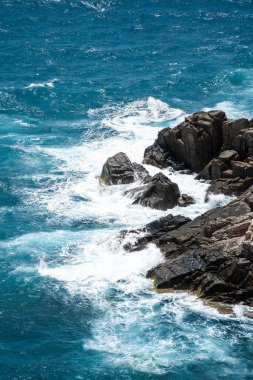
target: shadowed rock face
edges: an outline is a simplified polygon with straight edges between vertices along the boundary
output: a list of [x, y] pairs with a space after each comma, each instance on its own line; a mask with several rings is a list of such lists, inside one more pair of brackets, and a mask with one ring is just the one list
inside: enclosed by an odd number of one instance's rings
[[[158, 146], [162, 152], [159, 156], [153, 157], [153, 161], [155, 160], [159, 165], [163, 165], [167, 163], [164, 159], [159, 162], [160, 157], [169, 156], [173, 157], [184, 164], [193, 171], [198, 172], [203, 169], [210, 160], [217, 155], [222, 145], [222, 124], [226, 117], [224, 112], [220, 111], [213, 111], [207, 112], [201, 111], [185, 118], [185, 121], [174, 128], [166, 128], [159, 132], [157, 140], [154, 145], [158, 151]], [[148, 163], [151, 162], [150, 152], [153, 150], [149, 147], [144, 156], [144, 162]]]
[[133, 204], [139, 204], [145, 207], [149, 207], [154, 209], [165, 210], [175, 207], [180, 197], [179, 189], [177, 184], [172, 182], [168, 177], [161, 173], [158, 173], [152, 177], [149, 183], [141, 187], [125, 192], [135, 198]]
[[131, 162], [128, 157], [125, 153], [120, 152], [112, 157], [108, 158], [105, 164], [104, 164], [100, 178], [100, 183], [105, 185], [109, 185], [128, 184], [133, 182], [137, 179], [147, 182], [151, 178], [148, 172], [142, 165], [135, 163]]
[[165, 210], [172, 208], [178, 205], [182, 207], [186, 207], [194, 202], [193, 198], [185, 194], [180, 197], [180, 193], [178, 185], [174, 183], [166, 176], [162, 173], [159, 173], [151, 177], [146, 169], [141, 165], [131, 162], [125, 153], [118, 153], [112, 157], [108, 158], [105, 164], [104, 164], [100, 178], [100, 185], [109, 185], [128, 184], [138, 180], [142, 181], [144, 185], [138, 187], [125, 192], [126, 195], [130, 195], [134, 200], [133, 204], [139, 204], [145, 207], [149, 207], [154, 209]]
[[244, 191], [253, 184], [253, 120], [250, 121], [244, 118], [236, 120], [228, 120], [224, 112], [215, 110], [207, 112], [199, 111], [185, 118], [185, 121], [174, 128], [166, 128], [159, 132], [158, 137], [154, 144], [145, 150], [143, 162], [160, 167], [165, 167], [170, 166], [175, 170], [180, 170], [184, 166], [198, 173], [197, 179], [203, 179], [211, 181], [210, 191], [218, 193], [233, 194], [239, 194]]
[[169, 215], [167, 220], [163, 218], [148, 225], [146, 235], [137, 240], [132, 246], [126, 246], [128, 250], [142, 249], [146, 244], [151, 242], [157, 245], [164, 252], [165, 261], [149, 271], [146, 275], [153, 279], [157, 289], [172, 289], [189, 290], [196, 293], [200, 296], [216, 301], [231, 303], [243, 302], [249, 305], [253, 305], [253, 198], [253, 186], [236, 200], [225, 206], [211, 210], [191, 221], [179, 216], [173, 217]]

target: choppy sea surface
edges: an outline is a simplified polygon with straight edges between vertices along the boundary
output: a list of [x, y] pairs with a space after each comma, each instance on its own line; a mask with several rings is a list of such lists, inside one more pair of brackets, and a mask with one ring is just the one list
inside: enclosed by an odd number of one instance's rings
[[[157, 294], [151, 290], [152, 284], [145, 276], [146, 271], [163, 260], [161, 253], [152, 244], [141, 252], [125, 253], [121, 242], [115, 238], [120, 230], [141, 226], [167, 213], [130, 205], [132, 200], [123, 195], [125, 189], [134, 185], [100, 188], [97, 178], [107, 157], [121, 151], [127, 152], [131, 160], [141, 163], [145, 147], [152, 143], [160, 128], [176, 125], [187, 114], [205, 108], [221, 108], [231, 117], [253, 117], [253, 2], [249, 0], [170, 0], [103, 1], [63, 0], [0, 0], [0, 346], [0, 379], [72, 380], [76, 379], [95, 380], [166, 380], [253, 379], [253, 321], [247, 317], [247, 307], [235, 305], [233, 311], [222, 313], [187, 293]], [[171, 213], [194, 217], [210, 208], [230, 201], [226, 196], [212, 196], [208, 203], [204, 202], [207, 184], [194, 181], [194, 176], [174, 174], [165, 169], [165, 174], [178, 183], [181, 191], [193, 195], [196, 204], [184, 209], [174, 208]], [[158, 169], [147, 167], [153, 175]]]

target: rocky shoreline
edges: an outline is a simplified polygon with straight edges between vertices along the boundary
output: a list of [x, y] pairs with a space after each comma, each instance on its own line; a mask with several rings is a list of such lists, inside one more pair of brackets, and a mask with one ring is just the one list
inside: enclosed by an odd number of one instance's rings
[[[186, 117], [184, 122], [173, 128], [165, 128], [159, 132], [157, 140], [145, 150], [143, 164], [156, 166], [161, 169], [169, 167], [174, 170], [184, 172], [189, 171], [197, 174], [196, 179], [210, 181], [209, 192], [236, 195], [237, 198], [225, 206], [215, 208], [192, 220], [186, 217], [169, 215], [151, 223], [137, 231], [122, 231], [121, 237], [129, 233], [136, 235], [135, 243], [125, 245], [126, 250], [142, 250], [147, 244], [152, 243], [159, 247], [164, 254], [164, 262], [148, 271], [147, 277], [153, 279], [155, 288], [161, 290], [188, 290], [203, 298], [216, 302], [222, 302], [227, 304], [242, 303], [253, 307], [253, 120], [244, 119], [229, 120], [223, 111], [213, 110], [208, 112], [200, 111]], [[180, 194], [179, 187], [161, 172], [152, 177], [142, 165], [132, 163], [124, 153], [119, 153], [107, 160], [103, 168], [100, 180], [101, 185], [113, 185], [142, 182], [142, 184], [126, 192], [126, 196], [133, 198], [133, 204], [139, 204], [143, 206], [163, 210], [171, 209], [176, 206], [186, 207], [195, 201], [186, 194]], [[138, 234], [144, 231], [144, 236]]]

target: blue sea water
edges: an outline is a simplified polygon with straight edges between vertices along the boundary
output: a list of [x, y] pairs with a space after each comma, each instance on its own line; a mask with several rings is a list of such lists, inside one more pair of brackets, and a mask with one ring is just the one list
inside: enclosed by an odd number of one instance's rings
[[[152, 284], [145, 277], [146, 271], [163, 260], [161, 253], [153, 245], [140, 252], [125, 253], [117, 236], [118, 231], [142, 225], [166, 213], [130, 206], [131, 200], [122, 194], [130, 185], [101, 189], [97, 178], [107, 157], [124, 150], [131, 159], [141, 163], [144, 150], [155, 138], [160, 128], [177, 124], [185, 114], [205, 108], [221, 108], [231, 117], [244, 116], [253, 118], [253, 2], [249, 0], [138, 0], [134, 1], [118, 0], [85, 1], [80, 0], [0, 0], [0, 282], [0, 379], [98, 380], [166, 380], [253, 379], [253, 324], [245, 312], [248, 308], [236, 304], [232, 311], [221, 312], [186, 293], [158, 294], [152, 291]], [[182, 210], [186, 216], [194, 217], [212, 207], [230, 201], [226, 196], [212, 196], [208, 203], [204, 202], [207, 185], [197, 183], [192, 176], [166, 172], [179, 186], [195, 197], [196, 204]], [[153, 175], [155, 168], [147, 167]]]

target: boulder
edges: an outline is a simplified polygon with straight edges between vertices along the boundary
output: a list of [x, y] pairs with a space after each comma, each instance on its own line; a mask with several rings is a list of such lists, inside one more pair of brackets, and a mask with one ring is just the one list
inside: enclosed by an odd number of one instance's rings
[[253, 157], [248, 157], [243, 161], [240, 160], [237, 152], [233, 150], [226, 150], [221, 153], [216, 159], [212, 159], [200, 173], [196, 177], [196, 179], [200, 179], [211, 180], [211, 185], [209, 190], [216, 193], [233, 194], [237, 195], [246, 189], [253, 184]]
[[152, 177], [149, 183], [141, 187], [127, 191], [126, 194], [127, 194], [135, 198], [133, 204], [139, 204], [143, 206], [161, 210], [166, 210], [172, 208], [176, 206], [180, 195], [179, 189], [177, 184], [172, 182], [171, 180], [162, 173], [158, 173]]
[[142, 165], [135, 163], [131, 162], [128, 157], [125, 153], [120, 152], [116, 154], [112, 157], [109, 157], [103, 167], [102, 172], [100, 178], [100, 183], [104, 185], [109, 185], [128, 184], [133, 182], [136, 180], [141, 180], [144, 182], [148, 182], [151, 178], [148, 172]]

